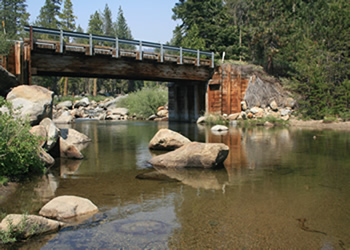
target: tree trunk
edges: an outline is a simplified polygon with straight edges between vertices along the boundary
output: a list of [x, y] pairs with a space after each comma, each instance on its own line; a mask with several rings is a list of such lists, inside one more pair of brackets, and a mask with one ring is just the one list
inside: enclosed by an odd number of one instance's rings
[[68, 86], [68, 77], [65, 77], [64, 87], [64, 91], [63, 96], [67, 96], [68, 92], [67, 94]]
[[94, 78], [93, 92], [93, 96], [96, 96], [97, 94], [97, 78]]

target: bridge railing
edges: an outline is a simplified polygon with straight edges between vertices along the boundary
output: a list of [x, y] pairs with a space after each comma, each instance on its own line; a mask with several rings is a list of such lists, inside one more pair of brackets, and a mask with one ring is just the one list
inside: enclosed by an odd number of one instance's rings
[[85, 33], [68, 31], [64, 30], [44, 28], [40, 27], [32, 26], [25, 26], [24, 30], [30, 32], [30, 41], [33, 42], [33, 35], [34, 33], [51, 35], [58, 36], [60, 41], [60, 53], [63, 53], [64, 49], [64, 37], [73, 38], [88, 39], [89, 43], [90, 55], [93, 55], [93, 41], [100, 41], [113, 43], [115, 47], [116, 51], [116, 57], [119, 58], [120, 44], [126, 44], [131, 45], [138, 46], [139, 56], [139, 60], [142, 60], [143, 50], [144, 47], [159, 49], [160, 53], [160, 62], [163, 63], [166, 50], [178, 52], [179, 54], [179, 63], [183, 64], [184, 57], [184, 53], [188, 53], [196, 55], [196, 66], [200, 66], [200, 60], [201, 56], [209, 57], [211, 62], [211, 67], [214, 68], [214, 52], [208, 52], [173, 46], [157, 43], [138, 40], [121, 39], [117, 37], [104, 36], [100, 35], [96, 35]]

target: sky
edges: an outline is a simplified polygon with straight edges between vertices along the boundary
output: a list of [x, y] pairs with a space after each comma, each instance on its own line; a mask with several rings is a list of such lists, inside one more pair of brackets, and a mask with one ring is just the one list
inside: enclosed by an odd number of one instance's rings
[[[172, 33], [177, 23], [171, 18], [173, 14], [172, 9], [179, 0], [154, 0], [150, 1], [142, 0], [71, 0], [75, 16], [77, 16], [76, 23], [80, 25], [85, 31], [87, 30], [89, 18], [96, 10], [103, 12], [103, 11], [107, 3], [112, 12], [113, 21], [116, 21], [119, 8], [120, 5], [127, 23], [127, 24], [131, 30], [132, 35], [135, 40], [140, 40], [161, 43], [165, 43], [171, 40], [173, 34]], [[27, 10], [30, 14], [30, 25], [34, 22], [39, 14], [41, 8], [44, 4], [46, 0], [27, 0]]]

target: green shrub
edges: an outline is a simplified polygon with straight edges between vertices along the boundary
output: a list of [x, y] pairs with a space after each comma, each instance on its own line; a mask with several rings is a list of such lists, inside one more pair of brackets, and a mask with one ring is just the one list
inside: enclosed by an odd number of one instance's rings
[[128, 108], [130, 114], [135, 114], [141, 118], [146, 118], [152, 115], [157, 113], [157, 108], [164, 105], [168, 102], [168, 92], [166, 88], [162, 87], [153, 87], [151, 88], [144, 88], [141, 90], [132, 93], [118, 102], [118, 106]]
[[210, 114], [206, 115], [206, 120], [205, 120], [207, 124], [214, 125], [226, 125], [230, 122], [227, 120], [225, 120], [225, 118], [219, 114]]
[[0, 97], [0, 106], [6, 106], [9, 111], [7, 112], [0, 112], [0, 176], [6, 177], [13, 181], [23, 180], [33, 174], [42, 174], [44, 169], [44, 164], [39, 157], [39, 138], [32, 135], [29, 131], [31, 128], [28, 121], [24, 121], [18, 118], [14, 118], [14, 112], [10, 104]]

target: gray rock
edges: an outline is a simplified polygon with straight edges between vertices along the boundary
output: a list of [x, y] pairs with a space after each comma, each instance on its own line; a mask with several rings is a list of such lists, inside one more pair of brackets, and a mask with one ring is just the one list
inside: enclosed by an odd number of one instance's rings
[[227, 131], [228, 129], [229, 128], [223, 125], [216, 125], [212, 127], [211, 130], [212, 131]]
[[146, 120], [153, 120], [157, 118], [157, 116], [156, 115], [152, 115]]
[[245, 101], [242, 101], [241, 103], [241, 107], [242, 111], [245, 111], [247, 109], [247, 105]]
[[149, 148], [151, 149], [160, 150], [173, 150], [182, 146], [188, 143], [190, 143], [190, 140], [182, 135], [174, 131], [167, 129], [160, 129], [156, 134], [151, 140], [149, 144]]
[[206, 117], [204, 116], [202, 116], [198, 118], [196, 122], [197, 124], [201, 124], [206, 122]]
[[269, 105], [273, 111], [278, 111], [278, 106], [276, 102], [276, 101], [273, 100]]
[[46, 167], [52, 166], [55, 162], [54, 158], [49, 154], [42, 148], [40, 148], [39, 156], [42, 162], [44, 162]]
[[158, 111], [157, 114], [158, 117], [168, 117], [168, 110], [163, 109], [163, 110]]
[[83, 156], [76, 146], [68, 143], [63, 139], [61, 138], [59, 139], [60, 151], [60, 157], [64, 158], [73, 159], [81, 159], [85, 158]]
[[7, 101], [11, 102], [14, 109], [18, 109], [20, 113], [19, 116], [24, 119], [29, 116], [30, 125], [37, 125], [43, 119], [47, 117], [52, 119], [53, 92], [48, 90], [45, 88], [35, 85], [22, 85], [13, 89], [7, 96]]
[[74, 121], [74, 117], [68, 112], [70, 111], [63, 111], [61, 115], [53, 120], [55, 124], [69, 124], [73, 122]]
[[30, 130], [30, 133], [40, 138], [39, 145], [41, 147], [45, 146], [47, 138], [47, 133], [45, 127], [41, 125], [35, 125], [37, 126], [33, 126]]
[[55, 124], [51, 119], [47, 118], [44, 118], [40, 123], [40, 125], [44, 127], [47, 133], [47, 142], [45, 146], [45, 150], [46, 149], [49, 151], [54, 147], [58, 140], [59, 133], [59, 129], [57, 128]]
[[254, 107], [250, 109], [250, 112], [254, 114], [261, 112], [263, 112], [263, 109], [258, 107]]
[[240, 113], [233, 113], [235, 114], [230, 114], [228, 117], [229, 120], [237, 120], [240, 115]]
[[280, 114], [281, 112], [281, 116], [286, 116], [290, 114], [292, 112], [290, 110], [286, 109], [281, 109]]
[[74, 108], [85, 107], [89, 106], [90, 102], [88, 98], [89, 97], [85, 97], [75, 103], [74, 106]]
[[70, 128], [68, 129], [61, 129], [61, 137], [69, 144], [74, 144], [72, 145], [79, 144], [89, 142], [92, 140], [87, 136], [82, 133], [81, 133], [74, 129]]
[[73, 105], [72, 101], [66, 100], [68, 101], [61, 102], [58, 104], [56, 106], [57, 109], [68, 108], [66, 109], [71, 109]]
[[293, 98], [289, 97], [285, 99], [285, 106], [287, 107], [294, 108], [296, 104], [296, 102]]
[[149, 162], [151, 164], [155, 167], [166, 168], [185, 168], [189, 167], [200, 168], [214, 168], [220, 166], [226, 158], [229, 152], [229, 147], [222, 143], [206, 143], [190, 142], [179, 148], [171, 152], [156, 156], [152, 158]]
[[66, 219], [86, 214], [93, 214], [99, 211], [98, 210], [97, 206], [87, 199], [75, 196], [67, 195], [63, 195], [65, 196], [60, 196], [55, 198], [50, 201], [39, 211], [39, 215], [41, 215], [50, 218], [54, 218], [58, 220]]
[[1, 222], [0, 225], [0, 229], [5, 231], [9, 231], [13, 227], [17, 228], [21, 227], [24, 232], [23, 238], [28, 238], [35, 235], [38, 235], [50, 232], [58, 231], [64, 224], [64, 223], [57, 221], [45, 218], [41, 216], [33, 215], [12, 214], [8, 214]]
[[121, 115], [123, 116], [128, 114], [128, 109], [126, 108], [111, 108], [113, 109], [108, 109], [109, 113], [110, 111], [112, 115]]

